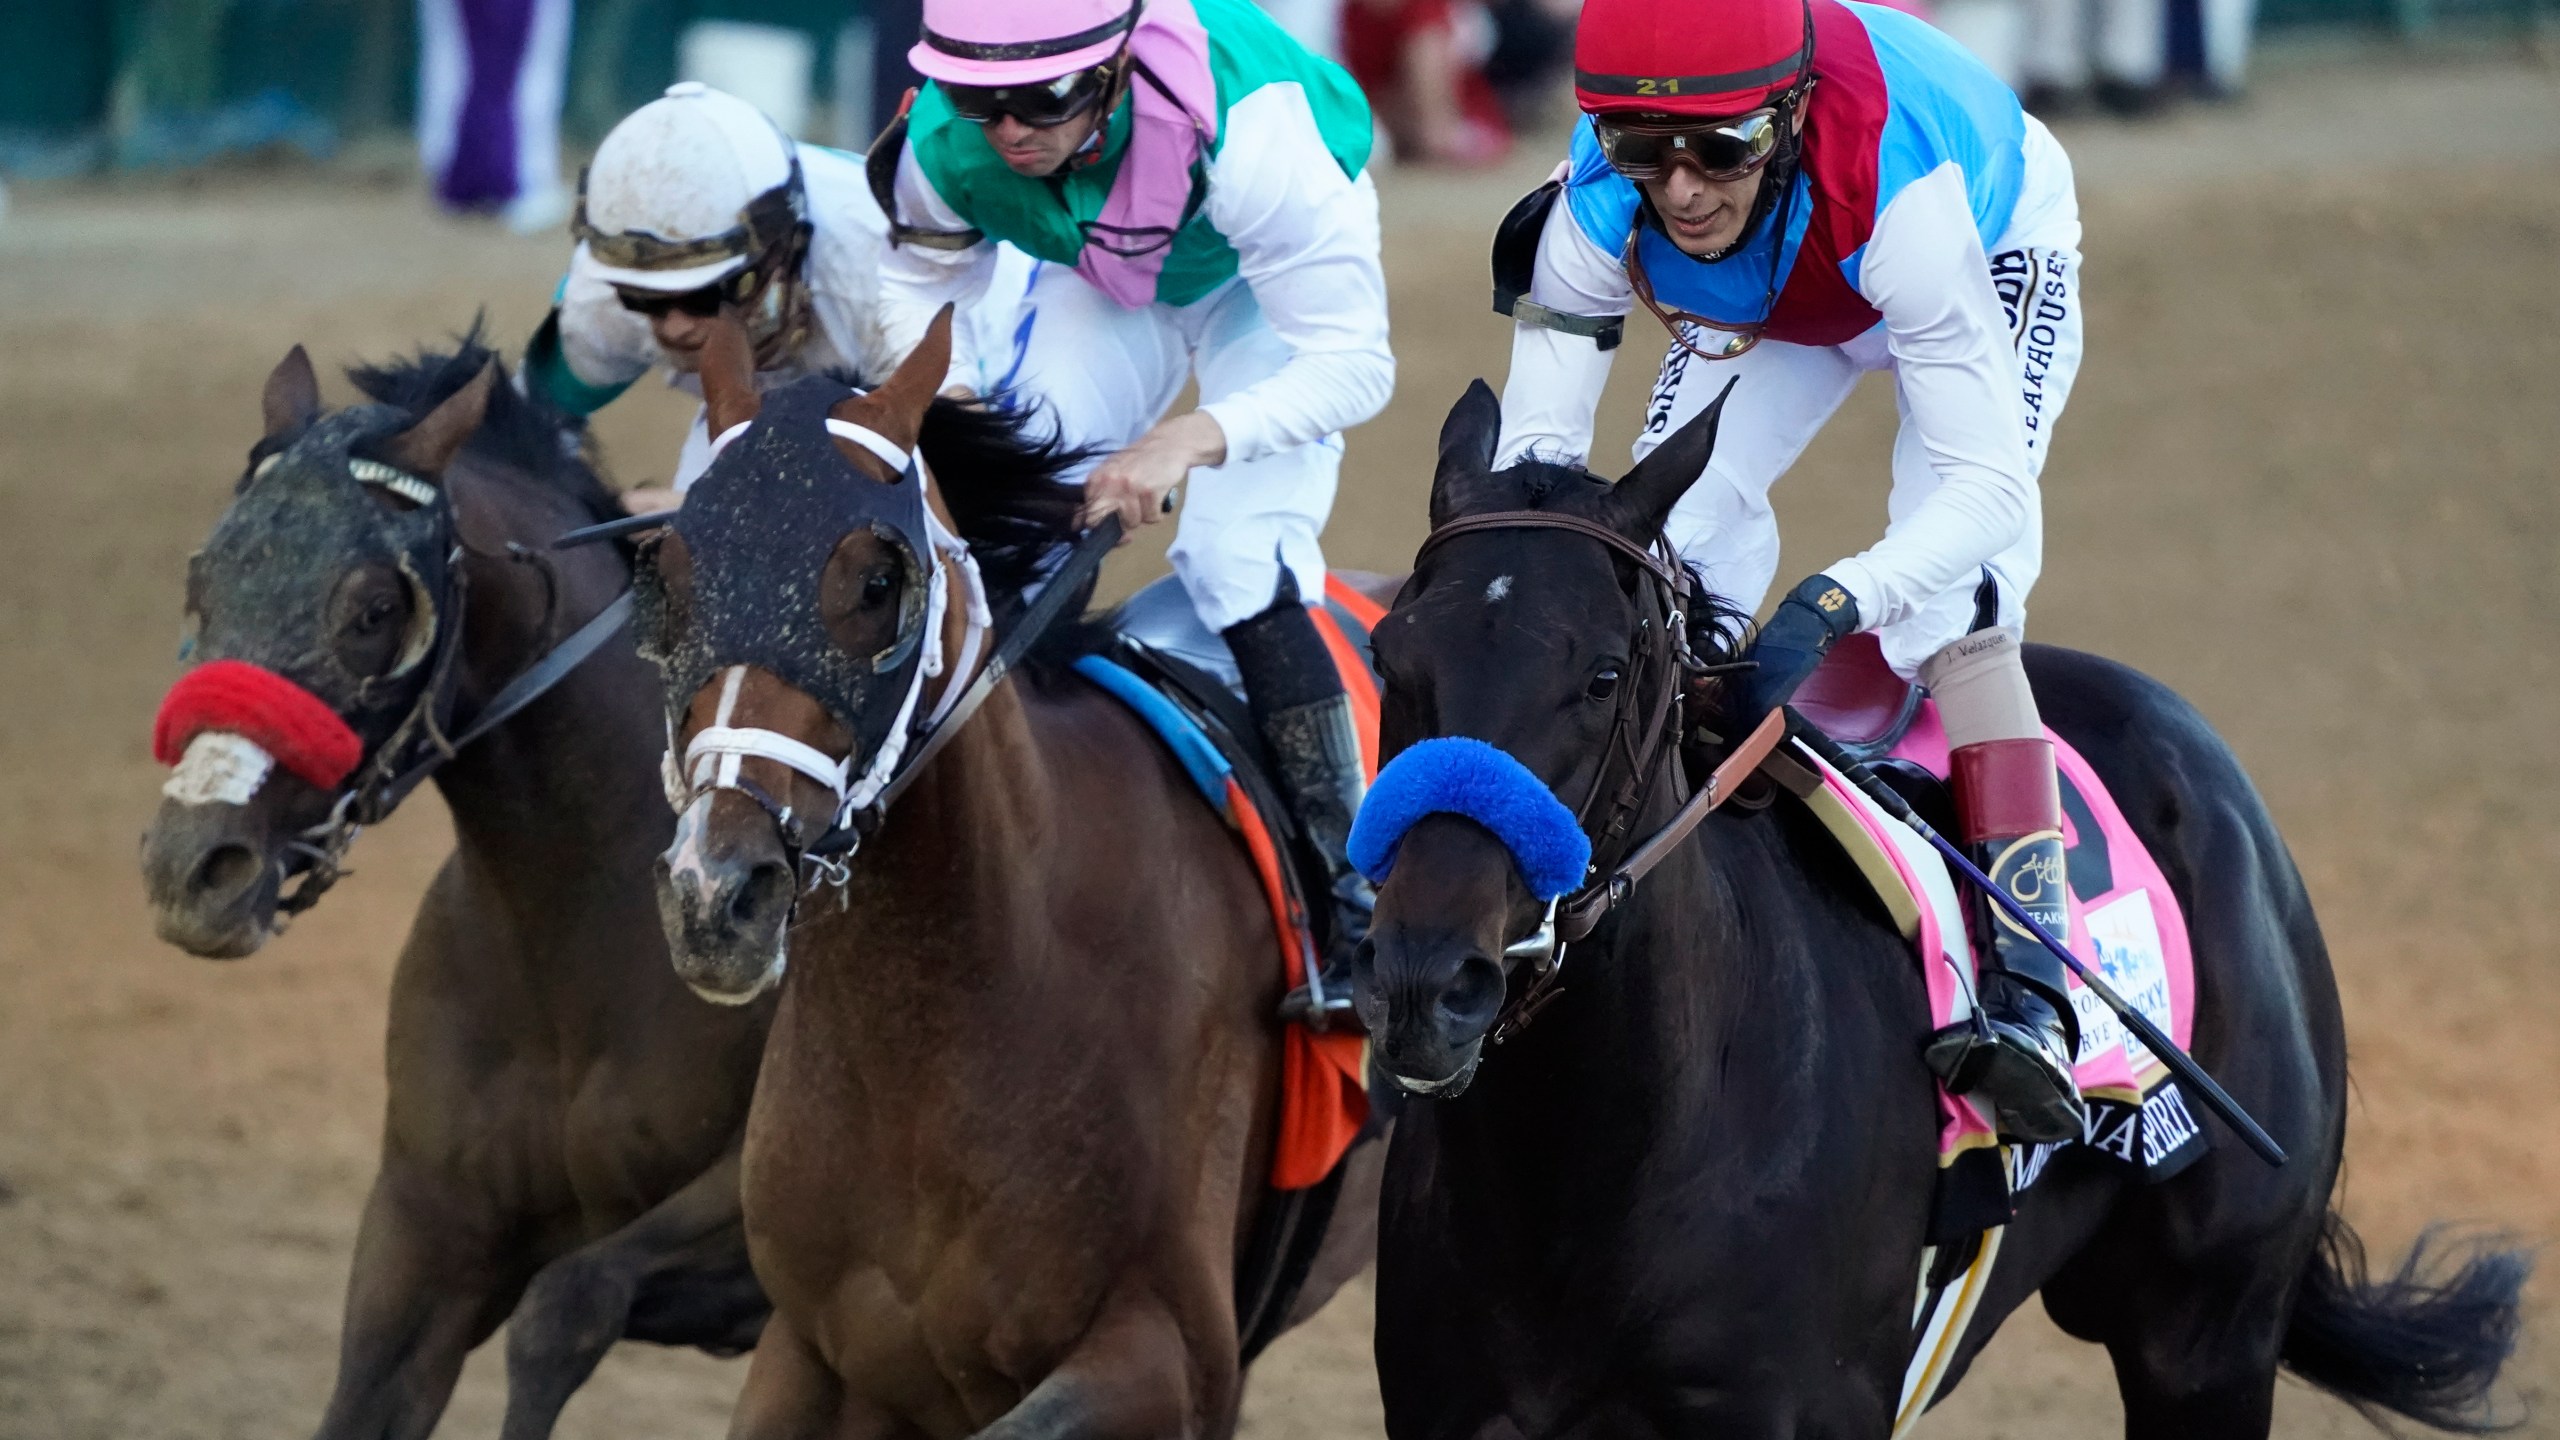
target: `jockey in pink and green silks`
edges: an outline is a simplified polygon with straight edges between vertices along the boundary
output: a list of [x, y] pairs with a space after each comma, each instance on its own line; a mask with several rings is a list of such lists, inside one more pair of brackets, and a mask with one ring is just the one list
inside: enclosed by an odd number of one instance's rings
[[[1065, 441], [1103, 456], [1084, 476], [1088, 524], [1115, 514], [1131, 531], [1181, 507], [1171, 561], [1202, 621], [1227, 640], [1299, 823], [1322, 853], [1334, 879], [1330, 946], [1316, 985], [1284, 1002], [1286, 1012], [1326, 1024], [1349, 1016], [1347, 953], [1365, 932], [1370, 893], [1343, 854], [1365, 783], [1351, 706], [1304, 602], [1322, 599], [1326, 565], [1318, 540], [1336, 490], [1344, 431], [1379, 412], [1393, 388], [1376, 197], [1366, 172], [1372, 118], [1348, 74], [1302, 48], [1248, 0], [928, 0], [912, 62], [929, 80], [904, 119], [887, 204], [893, 231], [880, 278], [882, 325], [893, 351], [911, 348], [940, 304], [1000, 288], [997, 241], [1035, 259], [1015, 330], [995, 353], [958, 351], [951, 383], [1047, 408]], [[1200, 407], [1168, 416], [1185, 381], [1197, 379]]]

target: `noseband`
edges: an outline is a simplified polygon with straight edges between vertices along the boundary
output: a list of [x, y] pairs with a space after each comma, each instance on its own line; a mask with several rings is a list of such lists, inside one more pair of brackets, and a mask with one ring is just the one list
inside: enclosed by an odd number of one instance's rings
[[1644, 546], [1597, 521], [1548, 511], [1510, 510], [1460, 517], [1435, 529], [1416, 553], [1417, 566], [1438, 546], [1461, 535], [1499, 530], [1556, 529], [1595, 540], [1637, 567], [1639, 615], [1630, 647], [1630, 682], [1621, 687], [1598, 772], [1572, 813], [1593, 847], [1589, 878], [1582, 887], [1550, 903], [1539, 929], [1506, 947], [1505, 960], [1526, 960], [1536, 973], [1534, 982], [1507, 1002], [1492, 1034], [1496, 1044], [1515, 1033], [1552, 999], [1565, 945], [1583, 939], [1748, 776], [1785, 736], [1784, 712], [1774, 712], [1734, 749], [1669, 821], [1638, 843], [1633, 832], [1663, 776], [1685, 786], [1685, 771], [1668, 759], [1677, 753], [1688, 678], [1736, 667], [1710, 665], [1695, 654], [1688, 642], [1688, 608], [1696, 598], [1692, 577], [1664, 538]]

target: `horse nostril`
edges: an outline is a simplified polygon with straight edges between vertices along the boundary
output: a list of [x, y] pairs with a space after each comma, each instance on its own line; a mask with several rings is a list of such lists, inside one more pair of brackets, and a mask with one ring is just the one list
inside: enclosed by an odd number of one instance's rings
[[258, 856], [249, 847], [236, 843], [226, 843], [213, 848], [200, 861], [189, 881], [189, 894], [199, 897], [225, 897], [237, 894], [254, 884], [263, 868]]
[[752, 932], [789, 904], [792, 888], [789, 870], [779, 862], [765, 861], [757, 864], [732, 892], [726, 917], [734, 929]]
[[1475, 1028], [1490, 1023], [1503, 997], [1505, 986], [1503, 971], [1499, 965], [1483, 955], [1470, 955], [1460, 963], [1456, 974], [1442, 992], [1438, 1007], [1445, 1021], [1454, 1025]]

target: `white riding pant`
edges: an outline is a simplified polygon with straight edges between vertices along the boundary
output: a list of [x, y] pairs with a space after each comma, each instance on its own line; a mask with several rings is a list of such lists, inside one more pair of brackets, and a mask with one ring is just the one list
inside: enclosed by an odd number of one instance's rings
[[[1640, 459], [1735, 380], [1708, 470], [1675, 507], [1665, 531], [1682, 556], [1700, 568], [1711, 592], [1755, 612], [1776, 577], [1781, 543], [1768, 492], [1868, 371], [1892, 368], [1881, 323], [1845, 345], [1824, 347], [1764, 341], [1731, 361], [1699, 360], [1676, 343], [1669, 346], [1633, 453]], [[2077, 206], [2065, 184], [2058, 199], [2032, 208], [2022, 200], [2019, 219], [1988, 258], [1991, 275], [2006, 314], [2019, 366], [2030, 480], [2038, 478], [2082, 355]], [[1925, 602], [1917, 612], [1876, 632], [1886, 659], [1898, 675], [1916, 679], [1921, 663], [1974, 627], [1978, 575]], [[2041, 503], [2036, 504], [2021, 539], [1985, 564], [2000, 593], [1996, 624], [2023, 628], [2026, 598], [2041, 570]], [[1940, 482], [1900, 393], [1902, 421], [1892, 455], [1888, 535]]]
[[[1166, 415], [1188, 378], [1196, 378], [1200, 403], [1216, 402], [1276, 373], [1291, 357], [1290, 348], [1268, 326], [1247, 284], [1235, 279], [1190, 305], [1123, 308], [1065, 266], [1043, 263], [1031, 273], [1012, 344], [982, 353], [977, 387], [989, 394], [1009, 387], [1046, 409], [1067, 444], [1107, 454], [1132, 444]], [[1170, 560], [1203, 624], [1219, 632], [1270, 607], [1284, 563], [1308, 599], [1322, 596], [1326, 570], [1319, 539], [1336, 493], [1343, 441], [1338, 433], [1255, 460], [1193, 469], [1182, 487]]]

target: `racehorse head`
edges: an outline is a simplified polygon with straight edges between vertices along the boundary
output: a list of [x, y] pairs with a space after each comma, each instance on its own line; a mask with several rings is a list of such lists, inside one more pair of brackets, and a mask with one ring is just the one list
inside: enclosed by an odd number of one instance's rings
[[1381, 1067], [1408, 1090], [1451, 1095], [1465, 1087], [1525, 962], [1544, 959], [1545, 946], [1527, 941], [1552, 923], [1554, 901], [1584, 885], [1595, 847], [1608, 865], [1631, 838], [1621, 797], [1641, 793], [1653, 775], [1629, 775], [1633, 766], [1677, 765], [1677, 743], [1646, 743], [1683, 674], [1684, 637], [1663, 561], [1650, 558], [1672, 506], [1700, 476], [1712, 451], [1721, 402], [1685, 425], [1614, 485], [1584, 470], [1530, 460], [1494, 470], [1500, 405], [1479, 380], [1445, 421], [1429, 510], [1435, 534], [1372, 640], [1384, 687], [1381, 740], [1387, 763], [1361, 812], [1352, 856], [1379, 886], [1374, 922], [1357, 961], [1356, 1002]]
[[[948, 311], [891, 378], [868, 394], [819, 375], [759, 395], [743, 333], [724, 325], [705, 349], [700, 375], [717, 454], [667, 528], [643, 546], [637, 588], [642, 650], [661, 665], [669, 711], [668, 789], [679, 827], [657, 870], [661, 912], [679, 974], [707, 999], [744, 1004], [778, 980], [803, 882], [821, 874], [844, 884], [851, 851], [880, 819], [886, 786], [933, 710], [969, 678], [991, 629], [987, 586], [1026, 579], [1072, 513], [1075, 491], [1054, 482], [1065, 453], [1020, 439], [1020, 418], [935, 397], [949, 364]], [[1036, 481], [1034, 501], [992, 519], [983, 512], [983, 470]], [[929, 495], [918, 446], [954, 457], [955, 472]], [[985, 540], [990, 531], [1038, 531], [1033, 547], [991, 542], [974, 555], [957, 532]]]
[[182, 658], [198, 661], [168, 694], [155, 727], [155, 753], [177, 768], [142, 846], [144, 874], [160, 937], [202, 957], [249, 955], [277, 930], [282, 886], [309, 870], [334, 879], [336, 855], [313, 840], [346, 818], [380, 759], [418, 737], [448, 682], [458, 637], [455, 522], [444, 473], [487, 414], [496, 370], [485, 350], [468, 341], [456, 355], [419, 363], [436, 371], [429, 404], [363, 404], [324, 414], [311, 362], [297, 345], [272, 372], [263, 391], [264, 430], [226, 512], [188, 566]]

